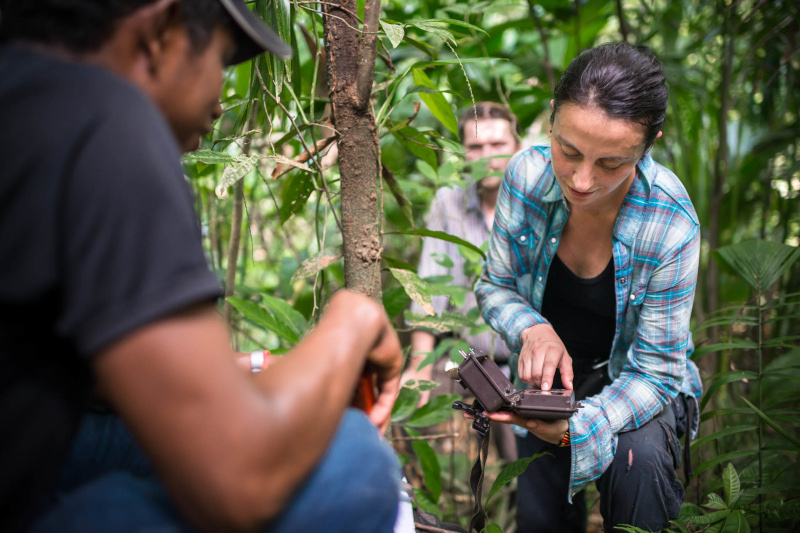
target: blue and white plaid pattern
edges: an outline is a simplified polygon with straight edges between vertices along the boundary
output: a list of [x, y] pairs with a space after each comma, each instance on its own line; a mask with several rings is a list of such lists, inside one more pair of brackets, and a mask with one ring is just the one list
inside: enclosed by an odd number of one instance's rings
[[[703, 390], [697, 367], [686, 357], [693, 349], [689, 328], [699, 260], [700, 236], [699, 221], [684, 187], [673, 173], [653, 161], [649, 153], [639, 162], [637, 175], [618, 215], [613, 234], [616, 300], [616, 330], [608, 367], [613, 383], [582, 403], [584, 407], [570, 418], [572, 461], [569, 498], [602, 475], [614, 458], [618, 433], [638, 428], [657, 415], [670, 400], [682, 392], [697, 401]], [[570, 211], [552, 171], [549, 145], [536, 145], [516, 155], [508, 165], [499, 196], [487, 262], [475, 291], [485, 320], [501, 334], [512, 351], [511, 365], [516, 377], [522, 331], [548, 321], [539, 314], [549, 269]]]

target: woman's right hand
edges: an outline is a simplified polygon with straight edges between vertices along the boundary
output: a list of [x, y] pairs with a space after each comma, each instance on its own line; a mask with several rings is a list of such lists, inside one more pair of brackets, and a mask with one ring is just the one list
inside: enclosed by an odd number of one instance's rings
[[518, 366], [518, 375], [522, 381], [534, 387], [543, 390], [551, 390], [556, 369], [559, 369], [564, 388], [573, 390], [573, 379], [572, 360], [561, 340], [550, 324], [540, 324], [523, 330], [521, 337], [523, 344], [520, 354]]

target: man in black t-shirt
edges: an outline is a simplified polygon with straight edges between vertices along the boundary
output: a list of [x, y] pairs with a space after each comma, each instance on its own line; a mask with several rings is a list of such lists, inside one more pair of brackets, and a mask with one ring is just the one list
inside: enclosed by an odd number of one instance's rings
[[[190, 194], [179, 165], [180, 151], [194, 149], [220, 113], [219, 96], [223, 68], [267, 50], [284, 57], [291, 51], [238, 0], [19, 0], [4, 4], [0, 28], [0, 307], [0, 531], [31, 531], [236, 530], [266, 526], [271, 531], [388, 529], [393, 523], [398, 501], [394, 459], [365, 417], [346, 409], [365, 363], [376, 370], [379, 395], [369, 418], [379, 428], [388, 423], [402, 364], [399, 342], [382, 309], [368, 298], [345, 291], [334, 296], [317, 327], [287, 356], [254, 377], [241, 370], [213, 304], [220, 290], [205, 262]], [[120, 414], [152, 462], [161, 482], [128, 476], [124, 470], [90, 481], [66, 494], [55, 493], [57, 478], [89, 400], [95, 391]]]

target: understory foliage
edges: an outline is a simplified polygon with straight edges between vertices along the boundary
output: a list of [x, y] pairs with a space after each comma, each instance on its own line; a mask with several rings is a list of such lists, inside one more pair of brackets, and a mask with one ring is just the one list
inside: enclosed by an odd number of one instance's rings
[[[800, 280], [797, 259], [800, 230], [800, 160], [798, 156], [799, 34], [796, 2], [624, 0], [384, 0], [382, 7], [372, 102], [380, 144], [379, 194], [383, 303], [404, 338], [412, 326], [455, 335], [439, 344], [426, 362], [456, 355], [464, 346], [457, 334], [487, 328], [477, 313], [412, 316], [406, 311], [412, 298], [426, 308], [432, 295], [446, 294], [457, 305], [472, 287], [449, 286], [449, 278], [420, 279], [415, 270], [423, 237], [455, 241], [473, 279], [480, 270], [486, 248], [425, 231], [424, 216], [438, 187], [468, 185], [486, 175], [486, 164], [465, 165], [456, 119], [476, 101], [489, 100], [508, 106], [519, 118], [527, 144], [549, 141], [547, 135], [552, 88], [561, 71], [582, 50], [604, 42], [621, 40], [651, 46], [663, 61], [670, 89], [670, 105], [663, 135], [652, 154], [681, 178], [697, 209], [704, 234], [694, 322], [697, 361], [705, 379], [700, 435], [692, 446], [697, 476], [687, 484], [687, 502], [674, 528], [701, 531], [788, 530], [798, 524], [798, 411]], [[184, 170], [195, 192], [208, 258], [226, 286], [234, 343], [242, 351], [265, 348], [281, 356], [314, 325], [331, 294], [343, 286], [340, 177], [327, 83], [323, 11], [326, 1], [257, 0], [250, 5], [296, 50], [292, 60], [282, 61], [266, 55], [228, 70], [223, 90], [224, 113], [200, 150], [184, 158]], [[448, 520], [466, 523], [469, 508], [468, 470], [467, 433], [448, 437], [454, 452], [441, 456], [418, 430], [451, 419], [453, 397], [439, 396], [417, 409], [419, 392], [435, 385], [419, 381], [403, 387], [395, 409], [391, 436], [408, 474], [414, 478], [417, 505]], [[528, 465], [525, 458], [490, 476], [499, 480], [486, 494], [492, 530], [514, 531], [513, 511], [508, 505], [514, 479]], [[363, 26], [364, 0], [360, 0], [343, 16], [354, 32]], [[443, 265], [452, 264], [452, 257], [437, 257]]]

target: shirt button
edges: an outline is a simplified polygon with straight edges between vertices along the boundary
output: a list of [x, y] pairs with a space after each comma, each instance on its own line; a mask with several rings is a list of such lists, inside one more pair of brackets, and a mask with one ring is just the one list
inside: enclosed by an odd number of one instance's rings
[[520, 241], [523, 242], [527, 239], [526, 238], [523, 234], [520, 238]]
[[543, 279], [543, 277], [541, 276], [540, 277], [539, 275], [538, 280], [540, 283]]
[[636, 299], [636, 295], [635, 294], [631, 294], [630, 296], [630, 300], [632, 301]]
[[555, 244], [557, 241], [558, 240], [554, 237], [552, 238], [551, 239], [551, 243]]
[[626, 277], [622, 277], [621, 279], [620, 277], [619, 283], [621, 284], [625, 284], [627, 280], [627, 278]]

